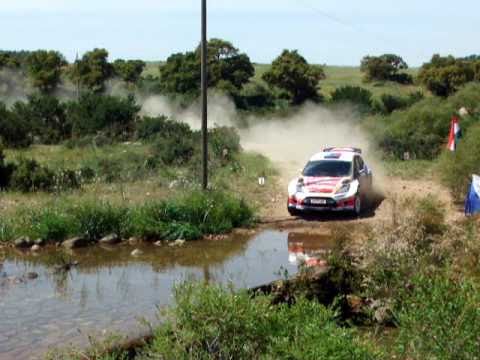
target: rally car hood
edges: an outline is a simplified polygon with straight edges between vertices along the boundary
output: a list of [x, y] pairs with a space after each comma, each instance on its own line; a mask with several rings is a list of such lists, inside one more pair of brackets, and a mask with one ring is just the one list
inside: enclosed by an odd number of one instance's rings
[[350, 181], [353, 179], [350, 177], [303, 177], [304, 191], [308, 193], [316, 193], [331, 194], [336, 192], [341, 187], [344, 182]]

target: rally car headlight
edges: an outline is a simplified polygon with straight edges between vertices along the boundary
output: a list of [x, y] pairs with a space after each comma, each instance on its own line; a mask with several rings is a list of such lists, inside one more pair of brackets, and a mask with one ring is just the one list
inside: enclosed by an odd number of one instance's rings
[[296, 188], [296, 192], [299, 193], [303, 193], [304, 191], [304, 183], [303, 179], [299, 179], [299, 181], [297, 183]]
[[349, 192], [351, 184], [349, 183], [345, 183], [347, 184], [343, 184], [340, 189], [335, 193], [337, 194], [344, 194]]

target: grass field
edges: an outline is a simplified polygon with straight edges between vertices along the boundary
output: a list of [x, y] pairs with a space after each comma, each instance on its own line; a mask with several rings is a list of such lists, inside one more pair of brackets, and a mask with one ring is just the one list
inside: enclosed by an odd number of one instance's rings
[[[359, 67], [337, 66], [330, 66], [328, 65], [324, 67], [326, 76], [325, 80], [321, 81], [320, 85], [322, 94], [328, 98], [333, 91], [337, 88], [348, 85], [353, 86], [360, 86], [370, 90], [375, 97], [385, 93], [393, 95], [405, 95], [417, 91], [427, 92], [421, 86], [413, 85], [402, 85], [392, 82], [379, 82], [365, 83]], [[267, 64], [255, 64], [255, 74], [252, 80], [254, 82], [263, 83], [262, 76], [271, 66]], [[158, 77], [159, 72], [158, 68], [161, 62], [149, 62], [144, 71], [143, 76], [149, 76]], [[407, 70], [411, 75], [415, 76], [418, 71], [417, 67]]]

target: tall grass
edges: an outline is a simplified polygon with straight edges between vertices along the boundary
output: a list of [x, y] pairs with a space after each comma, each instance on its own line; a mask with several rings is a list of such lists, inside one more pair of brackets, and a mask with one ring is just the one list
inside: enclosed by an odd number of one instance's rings
[[83, 202], [73, 205], [65, 203], [60, 203], [47, 207], [35, 209], [23, 209], [10, 219], [3, 219], [0, 223], [0, 240], [8, 241], [20, 236], [28, 236], [34, 239], [38, 238], [51, 242], [60, 242], [72, 236], [81, 236], [94, 243], [102, 237], [112, 233], [125, 238], [133, 236], [148, 240], [174, 240], [178, 239], [195, 240], [207, 234], [221, 234], [226, 233], [237, 227], [243, 227], [251, 225], [254, 221], [254, 214], [244, 201], [228, 194], [214, 191], [206, 193], [198, 191], [191, 191], [185, 194], [165, 200], [152, 202], [136, 206], [113, 205], [107, 202]]
[[284, 305], [272, 306], [270, 297], [259, 297], [252, 299], [251, 295], [246, 292], [235, 293], [218, 286], [205, 286], [198, 284], [184, 284], [175, 290], [175, 306], [166, 312], [166, 323], [156, 330], [154, 341], [139, 358], [144, 359], [323, 359], [376, 359], [379, 355], [360, 341], [353, 330], [339, 327], [335, 322], [335, 314], [317, 302], [300, 299], [293, 305]]

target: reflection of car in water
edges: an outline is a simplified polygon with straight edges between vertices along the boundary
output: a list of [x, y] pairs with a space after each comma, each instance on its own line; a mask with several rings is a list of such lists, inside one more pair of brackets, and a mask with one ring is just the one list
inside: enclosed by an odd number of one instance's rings
[[372, 187], [372, 172], [362, 158], [360, 149], [352, 148], [329, 148], [313, 156], [307, 164], [300, 177], [291, 181], [288, 188], [288, 210], [291, 215], [297, 215], [305, 211], [322, 211], [326, 210], [337, 211], [351, 211], [358, 215], [362, 212], [366, 198]]
[[288, 241], [289, 263], [298, 266], [303, 265], [309, 267], [323, 267], [327, 265], [327, 258], [329, 246], [327, 238], [323, 238], [319, 235], [315, 236], [296, 233], [290, 233], [288, 237]]

